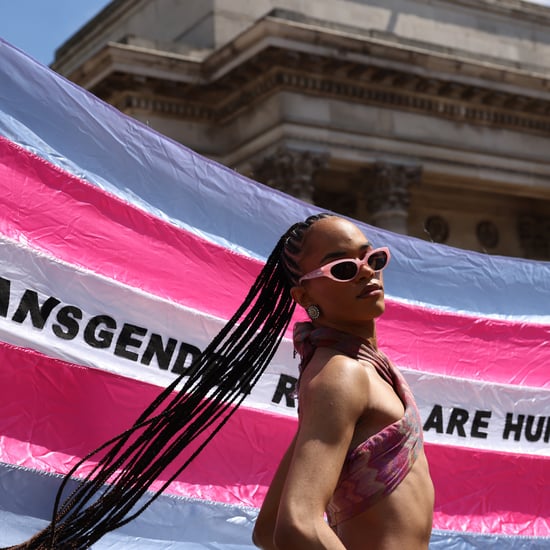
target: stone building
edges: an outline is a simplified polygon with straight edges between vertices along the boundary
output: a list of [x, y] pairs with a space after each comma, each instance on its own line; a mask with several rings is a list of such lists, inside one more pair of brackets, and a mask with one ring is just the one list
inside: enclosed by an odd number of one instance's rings
[[318, 205], [391, 230], [456, 246], [491, 253], [550, 260], [550, 8], [518, 0], [115, 0], [58, 49], [52, 68], [126, 113], [200, 153], [253, 178]]

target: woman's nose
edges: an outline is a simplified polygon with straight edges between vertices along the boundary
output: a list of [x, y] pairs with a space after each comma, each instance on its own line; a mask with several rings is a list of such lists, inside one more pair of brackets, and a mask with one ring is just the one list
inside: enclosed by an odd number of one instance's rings
[[372, 278], [375, 272], [371, 266], [369, 265], [367, 261], [363, 261], [360, 266], [359, 270], [359, 274], [362, 275], [367, 276], [369, 279]]

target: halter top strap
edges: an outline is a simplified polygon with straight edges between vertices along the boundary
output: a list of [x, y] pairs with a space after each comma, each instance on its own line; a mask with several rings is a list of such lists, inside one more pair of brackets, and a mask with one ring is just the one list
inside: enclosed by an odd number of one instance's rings
[[293, 336], [294, 348], [301, 358], [299, 367], [301, 374], [311, 359], [317, 347], [325, 347], [333, 349], [347, 356], [355, 359], [367, 361], [373, 365], [384, 380], [393, 385], [392, 369], [388, 358], [380, 351], [374, 348], [370, 342], [362, 337], [327, 327], [316, 327], [310, 322], [300, 322], [295, 324]]

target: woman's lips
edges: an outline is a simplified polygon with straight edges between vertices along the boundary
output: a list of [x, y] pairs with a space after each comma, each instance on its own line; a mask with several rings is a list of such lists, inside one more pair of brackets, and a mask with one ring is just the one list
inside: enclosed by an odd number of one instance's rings
[[358, 296], [358, 298], [362, 298], [381, 295], [383, 291], [383, 289], [381, 285], [377, 283], [371, 283], [364, 287], [364, 288]]

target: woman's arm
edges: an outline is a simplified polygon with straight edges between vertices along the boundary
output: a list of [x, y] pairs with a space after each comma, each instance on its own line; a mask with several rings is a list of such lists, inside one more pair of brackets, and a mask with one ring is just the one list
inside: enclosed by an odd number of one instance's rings
[[253, 532], [253, 543], [260, 548], [264, 550], [276, 550], [274, 543], [274, 535], [281, 495], [284, 487], [289, 466], [294, 451], [295, 443], [295, 438], [285, 453], [280, 463], [268, 490], [256, 521]]
[[288, 463], [286, 479], [281, 490], [274, 536], [275, 548], [287, 550], [344, 550], [344, 546], [324, 519], [326, 507], [334, 491], [358, 421], [365, 411], [369, 393], [369, 382], [366, 369], [356, 361], [342, 356], [328, 357], [324, 363], [321, 357], [317, 356], [318, 361], [312, 361], [308, 367], [307, 378], [302, 379], [300, 391], [300, 421], [293, 452]]

